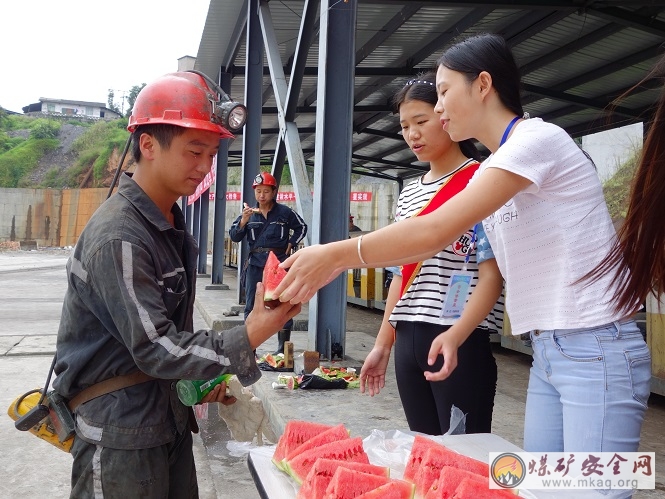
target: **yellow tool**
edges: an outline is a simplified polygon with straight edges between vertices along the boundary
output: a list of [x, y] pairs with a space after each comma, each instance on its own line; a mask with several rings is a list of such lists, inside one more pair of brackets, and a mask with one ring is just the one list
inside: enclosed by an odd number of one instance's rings
[[69, 453], [73, 442], [73, 435], [71, 435], [63, 441], [60, 440], [54, 426], [51, 418], [53, 411], [47, 406], [41, 405], [42, 394], [40, 389], [35, 389], [21, 396], [14, 400], [8, 409], [8, 414], [15, 422], [32, 410], [36, 415], [33, 426], [27, 428], [29, 432], [64, 451]]

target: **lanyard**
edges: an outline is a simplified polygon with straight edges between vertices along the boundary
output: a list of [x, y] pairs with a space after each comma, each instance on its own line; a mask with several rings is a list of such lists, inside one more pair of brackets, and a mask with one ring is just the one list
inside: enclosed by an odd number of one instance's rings
[[503, 134], [499, 147], [501, 147], [506, 141], [510, 132], [515, 124], [520, 118], [519, 116], [515, 116], [508, 125]]
[[471, 240], [469, 246], [469, 248], [466, 254], [464, 263], [462, 271], [466, 271], [467, 269], [467, 265], [469, 261], [470, 257], [470, 254], [473, 248], [473, 246], [475, 242], [477, 231], [478, 224], [475, 224], [473, 230]]

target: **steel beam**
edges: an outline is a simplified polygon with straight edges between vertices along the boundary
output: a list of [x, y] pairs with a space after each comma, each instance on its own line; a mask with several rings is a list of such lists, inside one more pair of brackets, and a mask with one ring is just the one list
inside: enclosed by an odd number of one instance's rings
[[[231, 139], [221, 139], [219, 142], [219, 149], [217, 155], [217, 160], [215, 184], [215, 195], [213, 229], [211, 284], [206, 286], [206, 289], [215, 289], [222, 290], [229, 289], [229, 286], [224, 284], [223, 279], [223, 270], [225, 255], [225, 238], [226, 228], [225, 224], [226, 212], [226, 195], [228, 180], [228, 150]], [[231, 81], [231, 76], [229, 73], [222, 71], [219, 77], [219, 84], [225, 92], [230, 93]]]
[[200, 203], [200, 212], [199, 235], [198, 242], [199, 246], [198, 267], [198, 274], [202, 276], [207, 276], [207, 255], [208, 237], [209, 215], [209, 194], [210, 190], [209, 188], [204, 192], [202, 193], [199, 199]]
[[[246, 58], [247, 62], [245, 78], [245, 104], [248, 116], [243, 132], [242, 181], [243, 202], [254, 203], [252, 184], [253, 180], [260, 171], [260, 153], [263, 77], [264, 48], [258, 11], [259, 7], [259, 0], [248, 0], [247, 25]], [[240, 277], [243, 263], [249, 255], [248, 242], [244, 238], [240, 246], [238, 265], [238, 277], [237, 296], [239, 303], [244, 302], [244, 289]]]
[[[287, 85], [269, 8], [267, 0], [260, 0], [259, 15], [270, 74], [277, 107], [280, 132], [272, 169], [273, 175], [280, 181], [283, 168], [284, 155], [280, 153], [281, 148], [285, 149], [289, 159], [289, 166], [293, 187], [296, 193], [296, 202], [300, 213], [309, 226], [312, 222], [312, 196], [299, 134], [295, 119], [295, 111], [301, 83], [307, 49], [311, 43], [299, 36], [294, 71], [299, 71], [300, 75], [292, 74], [288, 86]], [[313, 26], [316, 10], [316, 2], [308, 0], [305, 5], [305, 14], [302, 18], [301, 29], [301, 36], [303, 30], [310, 32], [310, 37]], [[307, 242], [311, 244], [311, 234], [307, 233]]]
[[[321, 0], [320, 17], [316, 128], [314, 189], [315, 193], [313, 223], [311, 228], [312, 244], [341, 240], [348, 237], [348, 220], [352, 143], [352, 131], [349, 125], [353, 119], [355, 48], [355, 30], [357, 10], [357, 2], [340, 2], [336, 0]], [[331, 360], [336, 356], [344, 357], [346, 329], [346, 275], [341, 275], [320, 290], [309, 305], [309, 342], [314, 344], [318, 352]]]

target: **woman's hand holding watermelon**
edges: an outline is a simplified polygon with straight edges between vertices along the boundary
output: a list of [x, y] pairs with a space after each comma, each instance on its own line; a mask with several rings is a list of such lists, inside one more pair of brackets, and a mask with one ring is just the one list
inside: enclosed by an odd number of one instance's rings
[[252, 311], [248, 316], [245, 322], [247, 333], [251, 347], [255, 349], [282, 328], [285, 322], [297, 315], [301, 309], [300, 304], [282, 303], [276, 300], [270, 302], [270, 308], [267, 307], [264, 301], [264, 287], [262, 283], [257, 283], [254, 307]]
[[279, 296], [280, 301], [295, 304], [309, 301], [319, 289], [329, 283], [343, 271], [353, 267], [354, 263], [352, 258], [355, 254], [355, 243], [352, 239], [319, 245], [315, 245], [301, 249], [281, 263], [280, 267], [289, 269], [286, 276], [275, 290], [275, 296]]

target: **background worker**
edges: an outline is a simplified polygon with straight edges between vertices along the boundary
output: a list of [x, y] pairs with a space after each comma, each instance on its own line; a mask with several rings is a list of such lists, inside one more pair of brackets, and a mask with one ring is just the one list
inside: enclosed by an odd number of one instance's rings
[[[192, 330], [198, 248], [194, 238], [187, 232], [184, 217], [177, 203], [184, 196], [192, 195], [211, 167], [220, 139], [232, 137], [212, 111], [218, 99], [200, 75], [189, 72], [168, 74], [147, 85], [138, 96], [127, 128], [132, 134], [132, 153], [137, 164], [134, 174], [122, 174], [117, 192], [95, 212], [81, 234], [67, 265], [68, 288], [65, 296], [57, 340], [54, 390], [68, 400], [103, 381], [124, 379], [129, 374], [137, 382], [106, 392], [79, 405], [75, 411], [76, 433], [72, 447], [71, 498], [99, 497], [198, 498], [198, 489], [190, 428], [196, 424], [192, 410], [180, 402], [175, 387], [179, 379], [212, 379], [223, 373], [234, 373], [244, 386], [260, 378], [252, 350], [276, 332], [285, 321], [297, 314], [300, 308], [280, 305], [267, 310], [262, 302], [262, 287], [256, 290], [260, 304], [243, 325], [223, 332]], [[202, 401], [229, 403], [223, 383]]]
[[349, 223], [348, 228], [349, 232], [355, 232], [362, 231], [362, 229], [354, 224], [354, 216], [350, 214], [349, 215]]
[[[239, 242], [246, 236], [250, 251], [243, 271], [246, 297], [244, 314], [245, 320], [253, 309], [257, 283], [262, 282], [263, 272], [269, 252], [273, 251], [280, 261], [284, 261], [292, 252], [306, 235], [307, 226], [302, 218], [289, 207], [276, 202], [278, 188], [276, 180], [270, 173], [263, 172], [255, 177], [252, 186], [254, 190], [256, 205], [252, 207], [244, 203], [242, 213], [233, 223], [228, 232], [232, 241]], [[278, 334], [278, 349], [273, 353], [284, 353], [284, 341], [289, 341], [294, 320], [288, 320]]]

